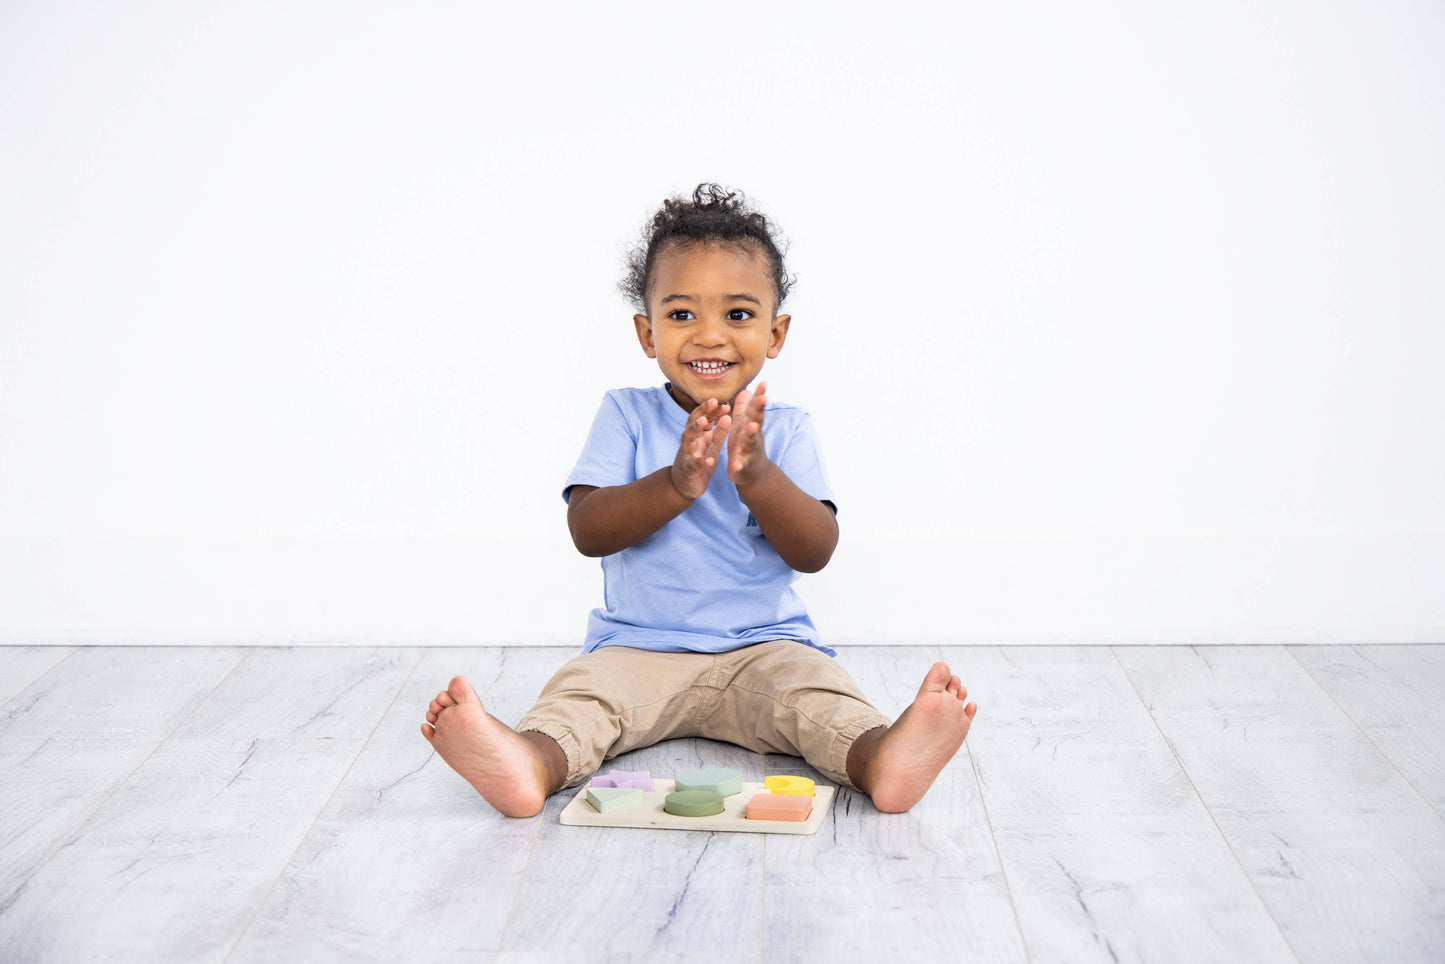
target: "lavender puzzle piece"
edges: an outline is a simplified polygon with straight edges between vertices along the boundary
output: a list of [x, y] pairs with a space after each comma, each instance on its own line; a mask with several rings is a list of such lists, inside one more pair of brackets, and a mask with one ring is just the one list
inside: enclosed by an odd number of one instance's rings
[[603, 775], [594, 776], [589, 784], [594, 787], [605, 788], [631, 788], [649, 792], [655, 789], [654, 784], [649, 771], [622, 771], [614, 769]]

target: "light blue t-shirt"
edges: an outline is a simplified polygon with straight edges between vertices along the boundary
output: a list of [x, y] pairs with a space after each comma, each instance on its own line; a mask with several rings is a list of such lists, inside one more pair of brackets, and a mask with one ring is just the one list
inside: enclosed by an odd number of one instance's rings
[[[769, 544], [727, 475], [725, 448], [704, 495], [653, 535], [635, 545], [603, 558], [604, 606], [590, 613], [583, 653], [613, 644], [663, 652], [725, 652], [766, 640], [789, 639], [807, 643], [833, 656], [837, 653], [823, 645], [803, 603], [791, 585], [799, 576]], [[663, 387], [610, 390], [603, 400], [577, 464], [567, 478], [563, 499], [574, 484], [602, 487], [627, 484], [673, 464], [688, 416]], [[804, 409], [768, 400], [763, 426], [765, 452], [801, 490], [819, 500], [834, 502], [810, 418]]]

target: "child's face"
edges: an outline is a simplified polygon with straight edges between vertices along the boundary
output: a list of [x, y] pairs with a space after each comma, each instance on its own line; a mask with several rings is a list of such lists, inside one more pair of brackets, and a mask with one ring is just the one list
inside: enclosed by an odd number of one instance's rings
[[711, 397], [728, 403], [758, 375], [766, 359], [776, 357], [783, 346], [791, 316], [775, 314], [775, 293], [766, 258], [746, 246], [711, 244], [669, 249], [654, 261], [647, 315], [634, 315], [639, 340], [648, 357], [655, 358], [671, 386], [674, 399], [688, 412]]

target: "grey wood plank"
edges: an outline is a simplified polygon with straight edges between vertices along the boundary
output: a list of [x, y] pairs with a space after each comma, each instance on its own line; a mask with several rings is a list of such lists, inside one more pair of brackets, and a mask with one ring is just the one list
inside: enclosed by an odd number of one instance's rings
[[0, 646], [0, 707], [56, 666], [76, 650], [72, 647], [54, 646]]
[[1288, 650], [1441, 815], [1445, 815], [1445, 645], [1406, 645], [1336, 646], [1290, 646]]
[[[557, 960], [572, 954], [589, 961], [627, 961], [638, 955], [681, 954], [702, 946], [745, 960], [756, 960], [762, 946], [760, 929], [763, 835], [662, 830], [560, 826], [557, 815], [577, 791], [571, 788], [550, 800], [497, 961]], [[647, 770], [663, 778], [704, 765], [736, 768], [746, 781], [762, 779], [765, 756], [727, 743], [698, 738], [670, 740], [614, 757], [606, 766], [632, 770]]]
[[1294, 956], [1110, 651], [1102, 647], [945, 647], [944, 653], [981, 705], [967, 744], [978, 771], [992, 829], [1032, 961], [1290, 961]]
[[572, 795], [565, 793], [553, 796], [543, 814], [541, 829], [506, 931], [497, 961], [550, 960], [626, 961], [686, 954], [705, 948], [708, 955], [727, 959], [758, 960], [761, 952], [763, 834], [561, 826], [557, 817]]
[[859, 684], [867, 697], [883, 714], [896, 719], [911, 703], [931, 665], [942, 658], [939, 647], [931, 645], [919, 646], [855, 646], [839, 647], [837, 659]]
[[230, 963], [303, 958], [390, 960], [417, 955], [459, 953], [470, 959], [490, 957], [499, 944], [542, 818], [516, 819], [501, 816], [437, 756], [418, 731], [430, 700], [455, 675], [465, 675], [477, 689], [487, 710], [510, 726], [518, 721], [549, 677], [574, 652], [560, 649], [429, 649], [228, 959]]
[[1445, 960], [1445, 822], [1282, 647], [1117, 648], [1116, 652], [1168, 741], [1301, 960], [1423, 962]]
[[8, 959], [65, 960], [209, 961], [223, 959], [296, 849], [421, 654], [417, 649], [325, 649], [256, 649], [179, 728], [126, 781], [71, 840], [37, 871], [0, 913], [0, 955]]
[[829, 820], [815, 836], [767, 835], [764, 904], [764, 958], [786, 960], [940, 960], [961, 957], [991, 962], [1022, 961], [1026, 958], [1006, 885], [989, 833], [973, 771], [966, 768], [946, 768], [924, 799], [906, 814], [881, 814], [860, 793], [840, 788]]
[[72, 654], [58, 670], [45, 674], [10, 700], [0, 712], [0, 873], [0, 943], [5, 939], [7, 909], [17, 888], [86, 821], [126, 777], [160, 745], [245, 656], [244, 649], [84, 648]]

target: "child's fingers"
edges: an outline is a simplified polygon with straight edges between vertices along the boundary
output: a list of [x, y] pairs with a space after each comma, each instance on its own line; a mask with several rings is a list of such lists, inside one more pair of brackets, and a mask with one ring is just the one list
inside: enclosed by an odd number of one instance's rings
[[731, 416], [723, 415], [712, 431], [710, 440], [705, 453], [710, 457], [716, 457], [726, 442], [731, 426]]
[[756, 391], [740, 393], [738, 397], [740, 418], [745, 418], [750, 424], [758, 424], [762, 422], [767, 400], [766, 395], [766, 383], [760, 383]]
[[728, 413], [730, 406], [718, 403], [715, 399], [710, 399], [694, 410], [685, 427], [685, 433], [694, 432], [706, 432], [717, 424], [717, 420]]
[[705, 446], [713, 424], [705, 414], [688, 419], [682, 438], [682, 446], [689, 454], [693, 454], [698, 448], [699, 441]]

